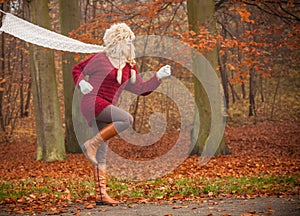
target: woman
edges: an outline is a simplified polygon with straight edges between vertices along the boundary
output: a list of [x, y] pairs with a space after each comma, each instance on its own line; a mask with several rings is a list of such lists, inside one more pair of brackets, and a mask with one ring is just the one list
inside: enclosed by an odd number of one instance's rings
[[[96, 191], [100, 191], [100, 199], [98, 203], [112, 204], [117, 204], [118, 202], [109, 197], [106, 191], [105, 164], [106, 141], [130, 127], [133, 121], [133, 117], [127, 112], [121, 109], [116, 106], [119, 96], [123, 89], [134, 93], [138, 95], [147, 95], [157, 88], [161, 84], [161, 79], [171, 75], [170, 65], [166, 65], [159, 70], [152, 78], [144, 83], [137, 70], [135, 63], [135, 52], [133, 42], [135, 38], [134, 34], [128, 26], [124, 23], [119, 24], [115, 24], [105, 31], [103, 40], [105, 45], [105, 49], [104, 53], [99, 53], [76, 65], [73, 69], [72, 73], [74, 81], [84, 95], [81, 102], [81, 110], [88, 123], [93, 129], [95, 136], [85, 142], [82, 146], [83, 151], [88, 159], [95, 166], [94, 175], [96, 184]], [[90, 76], [87, 82], [85, 76]]]

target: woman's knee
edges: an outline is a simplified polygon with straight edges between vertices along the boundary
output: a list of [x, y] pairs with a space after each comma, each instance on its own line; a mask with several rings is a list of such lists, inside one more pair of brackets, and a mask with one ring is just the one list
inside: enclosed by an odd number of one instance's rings
[[132, 123], [133, 125], [133, 116], [130, 114], [128, 112], [126, 116], [122, 121], [124, 125], [124, 127], [128, 128], [131, 127]]
[[133, 116], [131, 114], [127, 114], [129, 115], [128, 120], [129, 118], [129, 124], [132, 125], [134, 120]]
[[128, 127], [132, 125], [133, 123], [133, 116], [129, 113], [124, 110], [122, 110], [118, 108], [118, 111], [116, 112], [112, 112], [112, 114], [113, 122], [120, 121], [118, 122], [122, 122], [128, 126]]
[[108, 122], [113, 123], [116, 128], [118, 132], [120, 132], [127, 129], [128, 128], [133, 124], [133, 116], [129, 113], [124, 110], [112, 105], [110, 105], [103, 111], [102, 112], [97, 119], [99, 120], [97, 121], [103, 121], [105, 120], [108, 124]]
[[113, 122], [115, 127], [118, 132], [121, 132], [131, 127], [131, 126], [133, 122], [133, 118], [129, 113], [125, 116], [122, 116], [125, 118], [120, 119], [117, 121], [115, 121]]

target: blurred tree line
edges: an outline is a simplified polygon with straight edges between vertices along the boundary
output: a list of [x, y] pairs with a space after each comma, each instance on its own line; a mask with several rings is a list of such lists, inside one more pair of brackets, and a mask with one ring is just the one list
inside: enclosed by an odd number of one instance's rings
[[[61, 0], [37, 1], [7, 0], [0, 3], [1, 10], [12, 13], [22, 18], [43, 26], [37, 17], [42, 17], [48, 20], [49, 26], [46, 27], [84, 42], [97, 44], [101, 44], [102, 37], [105, 29], [115, 22], [125, 22], [132, 28], [136, 35], [145, 34], [165, 35], [177, 38], [187, 43], [207, 56], [214, 52], [214, 57], [208, 57], [220, 77], [225, 97], [229, 120], [244, 123], [249, 115], [254, 120], [263, 119], [276, 119], [281, 118], [298, 120], [299, 100], [299, 43], [299, 35], [300, 31], [299, 14], [300, 3], [292, 0], [286, 1], [205, 1], [211, 5], [205, 7], [209, 13], [205, 19], [200, 13], [202, 8], [193, 12], [188, 5], [194, 4], [203, 5], [204, 1], [187, 1], [180, 0], [158, 1], [135, 0], [121, 1], [99, 0], [79, 0], [65, 1]], [[33, 116], [32, 92], [34, 87], [33, 74], [31, 67], [34, 48], [29, 48], [29, 44], [5, 34], [1, 34], [0, 89], [0, 127], [1, 141], [9, 141], [14, 131], [26, 122], [28, 118]], [[57, 145], [61, 146], [65, 145], [68, 152], [80, 152], [74, 133], [71, 118], [71, 106], [72, 100], [68, 96], [73, 95], [74, 86], [70, 77], [72, 65], [88, 55], [71, 54], [49, 51], [49, 55], [53, 55], [56, 76], [58, 88], [58, 98], [61, 112], [56, 118], [63, 119], [64, 125], [60, 121], [56, 121], [61, 126], [52, 126], [55, 131], [63, 125], [66, 137], [59, 133], [59, 141], [55, 141]], [[135, 117], [134, 128], [141, 133], [149, 130], [147, 114], [158, 110], [167, 118], [169, 131], [176, 130], [180, 127], [180, 117], [175, 105], [170, 99], [154, 95], [146, 98], [138, 97], [131, 110]], [[166, 60], [141, 58], [138, 62], [140, 71], [156, 70], [164, 61], [172, 66], [172, 74], [183, 82], [196, 97], [201, 97], [194, 90], [194, 83], [192, 74], [177, 64]], [[199, 14], [194, 21], [190, 19], [192, 13]], [[176, 90], [169, 86], [171, 93], [176, 95]], [[40, 8], [44, 1], [43, 14]], [[36, 158], [47, 160], [41, 155]], [[57, 91], [56, 86], [52, 85], [53, 90]], [[202, 152], [200, 148], [196, 153]], [[44, 141], [40, 140], [42, 146]], [[212, 59], [217, 62], [212, 63]]]

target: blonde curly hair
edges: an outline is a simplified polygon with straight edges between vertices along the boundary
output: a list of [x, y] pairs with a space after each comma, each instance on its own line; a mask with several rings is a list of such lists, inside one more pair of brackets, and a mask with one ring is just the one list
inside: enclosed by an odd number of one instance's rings
[[119, 59], [119, 67], [117, 73], [117, 80], [121, 85], [122, 77], [122, 70], [120, 66], [121, 59], [125, 61], [130, 64], [131, 68], [131, 75], [130, 79], [131, 83], [135, 83], [136, 81], [136, 72], [134, 69], [135, 63], [136, 65], [135, 58], [135, 48], [132, 42], [135, 38], [135, 36], [129, 26], [124, 23], [116, 23], [118, 24], [113, 24], [110, 28], [106, 30], [103, 39], [105, 45], [105, 49], [104, 52], [109, 56], [114, 58]]
[[135, 52], [133, 44], [131, 44], [130, 51], [130, 53], [124, 53], [127, 52], [126, 47], [128, 50], [128, 45], [126, 40], [131, 40], [132, 42], [135, 38], [134, 34], [128, 25], [124, 23], [116, 23], [118, 24], [113, 24], [110, 28], [106, 30], [103, 39], [105, 46], [105, 52], [110, 56], [117, 58], [126, 57], [128, 61], [134, 61], [135, 56]]

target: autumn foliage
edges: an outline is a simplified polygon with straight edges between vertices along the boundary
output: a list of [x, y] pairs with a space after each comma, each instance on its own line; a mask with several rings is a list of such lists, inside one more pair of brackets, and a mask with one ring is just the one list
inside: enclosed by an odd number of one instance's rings
[[[125, 4], [119, 1], [81, 1], [82, 11], [82, 25], [68, 36], [87, 43], [102, 44], [103, 31], [111, 24], [117, 22], [126, 22], [137, 35], [164, 35], [177, 38], [204, 54], [217, 47], [219, 56], [219, 65], [216, 69], [224, 90], [228, 111], [227, 125], [225, 133], [227, 142], [233, 154], [214, 157], [205, 165], [200, 166], [198, 156], [189, 157], [182, 165], [156, 181], [142, 182], [130, 182], [109, 178], [110, 194], [123, 202], [151, 203], [160, 201], [187, 200], [200, 200], [209, 197], [250, 197], [274, 195], [278, 196], [290, 194], [299, 195], [299, 138], [299, 111], [300, 104], [299, 95], [300, 29], [299, 18], [296, 13], [299, 8], [297, 1], [216, 1], [217, 34], [211, 34], [206, 25], [201, 25], [198, 32], [190, 31], [186, 15], [186, 0], [170, 0], [168, 1], [137, 1], [131, 4]], [[46, 212], [50, 214], [68, 212], [73, 204], [72, 211], [79, 212], [84, 208], [95, 208], [92, 203], [95, 199], [94, 186], [90, 165], [83, 154], [68, 154], [66, 161], [47, 163], [35, 160], [36, 147], [29, 68], [28, 44], [4, 34], [0, 34], [2, 39], [0, 81], [0, 210], [14, 214]], [[176, 105], [166, 97], [154, 95], [147, 98], [138, 99], [134, 105], [135, 128], [139, 132], [149, 131], [148, 117], [149, 113], [159, 111], [168, 119], [168, 132], [157, 144], [146, 148], [136, 148], [119, 138], [113, 139], [109, 146], [124, 157], [134, 160], [149, 160], [168, 151], [176, 141], [180, 119]], [[192, 75], [175, 62], [169, 62], [172, 66], [172, 75], [193, 91]], [[155, 70], [164, 60], [145, 58], [136, 59], [144, 71]], [[61, 104], [63, 108], [63, 89], [60, 58], [62, 54], [57, 52], [56, 57], [58, 89]], [[53, 0], [50, 4], [53, 29], [59, 33], [58, 2]], [[0, 1], [2, 10], [8, 10], [12, 1]], [[12, 11], [18, 16], [23, 17], [23, 6]], [[75, 60], [79, 61], [88, 55], [77, 55]], [[171, 92], [176, 94], [176, 89], [172, 86], [168, 86]]]
[[[128, 4], [120, 4], [116, 1], [112, 2], [108, 1], [103, 4], [97, 1], [82, 2], [82, 25], [77, 30], [70, 33], [70, 37], [89, 43], [102, 44], [102, 38], [104, 31], [112, 22], [125, 22], [132, 28], [136, 35], [164, 35], [177, 38], [187, 43], [204, 54], [217, 46], [219, 53], [219, 67], [215, 69], [219, 72], [223, 87], [230, 121], [240, 124], [250, 121], [289, 119], [298, 119], [299, 100], [295, 100], [298, 85], [299, 87], [297, 68], [299, 68], [299, 24], [296, 14], [298, 6], [294, 1], [283, 2], [279, 1], [270, 1], [259, 4], [254, 1], [244, 1], [220, 2], [216, 4], [216, 13], [218, 33], [213, 36], [208, 30], [206, 25], [199, 26], [199, 32], [193, 32], [189, 30], [186, 14], [186, 2], [182, 0], [138, 2]], [[5, 42], [5, 48], [13, 50], [4, 54], [4, 65], [10, 65], [10, 71], [7, 66], [0, 76], [11, 81], [0, 85], [6, 97], [2, 96], [2, 113], [4, 121], [0, 121], [2, 132], [7, 138], [0, 140], [7, 141], [15, 129], [17, 123], [31, 111], [29, 106], [31, 91], [28, 58], [28, 44], [22, 42], [6, 35], [2, 34]], [[183, 82], [191, 84], [191, 74], [184, 71], [176, 63], [166, 62], [172, 65], [172, 74]], [[160, 61], [143, 58], [138, 58], [138, 65], [143, 66], [140, 70], [148, 71], [157, 69]], [[53, 29], [59, 31], [58, 2], [51, 0], [50, 4]], [[144, 102], [136, 107], [138, 112], [147, 108]], [[175, 109], [170, 103], [166, 103], [165, 111], [170, 108]], [[18, 16], [22, 16], [22, 9], [14, 11]], [[61, 73], [57, 72], [59, 83], [62, 83]], [[280, 106], [286, 97], [288, 106]], [[76, 61], [88, 57], [77, 55]], [[58, 57], [57, 59], [57, 71], [61, 71]], [[17, 63], [22, 58], [22, 64]], [[9, 3], [2, 6], [8, 7]], [[249, 119], [248, 116], [255, 116]], [[160, 104], [165, 102], [160, 100]]]

